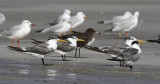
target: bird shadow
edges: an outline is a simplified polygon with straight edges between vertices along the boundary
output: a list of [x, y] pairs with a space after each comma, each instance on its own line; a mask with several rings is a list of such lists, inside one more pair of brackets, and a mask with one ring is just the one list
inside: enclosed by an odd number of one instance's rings
[[78, 58], [89, 58], [87, 57], [75, 57]]
[[125, 37], [116, 37], [113, 39], [125, 39]]
[[116, 67], [121, 67], [118, 65], [98, 65], [101, 66], [105, 66]]
[[117, 36], [119, 35], [111, 34], [108, 34], [106, 35], [103, 36]]
[[[64, 61], [65, 62], [65, 61], [71, 61], [71, 60], [62, 60], [62, 59], [49, 59], [49, 60], [52, 60], [52, 61]], [[47, 59], [48, 60], [48, 59]]]
[[[66, 56], [66, 58], [89, 58], [87, 57], [80, 57], [70, 56]], [[53, 56], [56, 57], [62, 57], [60, 56]]]
[[72, 57], [74, 56], [70, 57], [71, 58], [89, 58], [87, 57]]
[[56, 64], [45, 64], [42, 66], [54, 66]]

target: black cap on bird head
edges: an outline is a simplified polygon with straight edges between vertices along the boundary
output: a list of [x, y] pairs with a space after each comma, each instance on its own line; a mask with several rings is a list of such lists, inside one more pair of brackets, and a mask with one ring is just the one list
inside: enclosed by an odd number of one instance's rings
[[137, 41], [133, 41], [131, 45], [135, 44], [139, 45], [139, 42]]
[[[86, 31], [86, 33], [90, 33], [94, 34], [96, 31], [92, 28], [88, 28]], [[100, 34], [100, 32], [96, 32], [99, 34]]]
[[96, 32], [93, 28], [89, 28], [85, 31], [88, 32]]
[[52, 36], [48, 38], [48, 40], [55, 39], [60, 39], [58, 37]]

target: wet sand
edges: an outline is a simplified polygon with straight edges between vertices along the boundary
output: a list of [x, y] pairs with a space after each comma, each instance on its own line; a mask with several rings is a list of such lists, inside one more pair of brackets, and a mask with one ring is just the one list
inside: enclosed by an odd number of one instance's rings
[[[7, 45], [11, 45], [11, 40], [4, 38], [0, 38], [0, 84], [34, 84], [158, 84], [160, 81], [160, 66], [159, 68], [160, 60], [160, 54], [159, 50], [160, 48], [159, 44], [150, 43], [146, 42], [142, 47], [141, 45], [142, 53], [141, 59], [135, 62], [133, 71], [130, 71], [129, 68], [121, 67], [118, 66], [119, 62], [114, 62], [108, 61], [105, 59], [109, 58], [106, 54], [100, 53], [85, 49], [82, 49], [81, 54], [82, 58], [74, 58], [74, 52], [68, 53], [66, 57], [69, 61], [62, 61], [61, 56], [57, 54], [53, 54], [45, 58], [45, 62], [49, 66], [42, 66], [41, 59], [30, 55], [10, 50], [7, 47]], [[31, 37], [40, 40], [45, 40], [52, 35], [46, 34], [40, 34], [34, 33], [35, 30], [42, 29], [50, 26], [45, 23], [52, 22], [65, 8], [69, 8], [74, 14], [79, 11], [84, 12], [88, 17], [83, 25], [82, 25], [74, 30], [84, 32], [87, 28], [91, 27], [98, 31], [102, 33], [101, 35], [96, 35], [96, 40], [92, 46], [117, 45], [121, 45], [124, 41], [123, 39], [119, 39], [116, 32], [110, 33], [103, 32], [107, 29], [111, 26], [101, 25], [97, 24], [96, 21], [110, 19], [114, 16], [118, 15], [122, 15], [126, 11], [131, 11], [132, 13], [136, 11], [140, 11], [139, 26], [128, 33], [133, 36], [139, 39], [145, 40], [152, 39], [156, 39], [159, 34], [160, 6], [160, 1], [154, 0], [64, 0], [66, 1], [60, 0], [0, 0], [0, 12], [6, 14], [6, 21], [4, 25], [0, 25], [0, 32], [16, 24], [19, 24], [23, 19], [27, 19], [38, 26], [32, 28], [32, 32], [28, 36], [21, 40], [20, 46], [24, 47], [29, 46], [33, 46], [30, 39]]]

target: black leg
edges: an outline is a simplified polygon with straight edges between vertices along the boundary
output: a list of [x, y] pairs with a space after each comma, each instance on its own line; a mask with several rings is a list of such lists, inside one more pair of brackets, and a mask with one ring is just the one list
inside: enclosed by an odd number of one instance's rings
[[75, 58], [77, 58], [77, 47], [75, 50]]
[[122, 65], [122, 61], [119, 61], [120, 65], [121, 67]]
[[66, 62], [66, 56], [64, 54], [64, 59]]
[[44, 58], [42, 58], [43, 67], [45, 65], [44, 62]]
[[130, 70], [131, 72], [133, 68], [133, 66], [129, 66]]
[[80, 47], [79, 49], [79, 59], [80, 57]]
[[64, 62], [64, 56], [62, 54], [62, 59]]

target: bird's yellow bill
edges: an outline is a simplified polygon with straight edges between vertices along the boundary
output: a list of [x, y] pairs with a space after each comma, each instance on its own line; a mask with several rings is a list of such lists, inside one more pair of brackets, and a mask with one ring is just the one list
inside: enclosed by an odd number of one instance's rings
[[68, 42], [65, 40], [59, 39], [58, 42]]
[[73, 29], [74, 28], [70, 28], [71, 33]]
[[76, 40], [79, 41], [84, 41], [86, 40], [80, 39]]
[[141, 40], [137, 40], [139, 39], [136, 40], [141, 44], [139, 45], [143, 45], [145, 41]]

